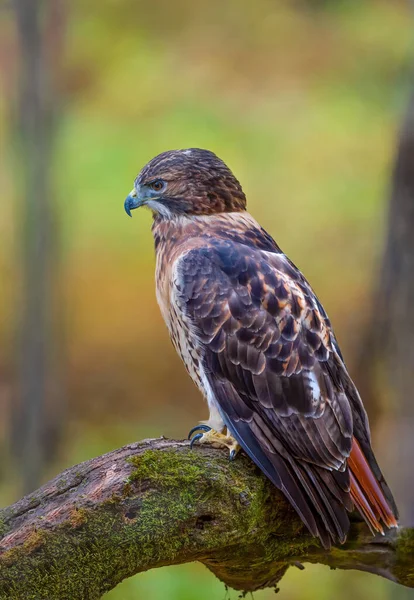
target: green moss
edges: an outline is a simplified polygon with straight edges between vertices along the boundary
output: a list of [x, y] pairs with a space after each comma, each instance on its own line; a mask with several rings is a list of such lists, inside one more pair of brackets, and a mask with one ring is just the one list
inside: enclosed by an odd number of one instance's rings
[[[214, 523], [214, 514], [220, 511], [220, 522], [226, 524], [225, 530], [216, 525], [210, 529], [207, 549], [220, 548], [233, 541], [235, 531], [242, 531], [246, 541], [240, 547], [240, 558], [246, 559], [245, 545], [254, 537], [255, 546], [260, 549], [261, 560], [272, 562], [286, 557], [305, 553], [312, 547], [318, 546], [318, 542], [310, 536], [303, 535], [304, 529], [293, 509], [287, 506], [286, 502], [280, 502], [280, 494], [263, 475], [259, 474], [247, 458], [241, 456], [229, 466], [225, 453], [218, 453], [209, 463], [201, 452], [160, 452], [149, 450], [129, 460], [134, 467], [126, 485], [129, 494], [136, 486], [149, 490], [144, 494], [140, 515], [141, 527], [146, 528], [143, 539], [149, 539], [148, 549], [154, 547], [150, 535], [162, 523], [183, 523], [197, 512], [209, 515]], [[190, 529], [190, 537], [180, 534], [173, 545], [165, 545], [163, 539], [159, 540], [161, 553], [166, 553], [170, 561], [184, 547], [197, 548], [198, 530]], [[152, 489], [167, 491], [164, 505], [158, 494], [156, 504], [152, 499]], [[232, 563], [237, 563], [237, 549], [232, 552]], [[290, 515], [286, 521], [286, 511]]]
[[128, 479], [129, 483], [149, 480], [164, 487], [177, 488], [185, 484], [190, 485], [199, 480], [205, 473], [205, 460], [197, 460], [195, 453], [191, 454], [180, 453], [172, 451], [166, 452], [147, 450], [141, 455], [133, 457], [127, 460], [135, 467]]
[[7, 527], [4, 519], [1, 515], [0, 517], [0, 538], [2, 538], [5, 534], [7, 530]]
[[45, 531], [43, 530], [34, 529], [29, 535], [25, 542], [23, 546], [25, 551], [28, 553], [32, 552], [36, 550], [45, 543], [47, 535]]
[[[124, 549], [129, 537], [132, 541], [131, 532], [121, 524], [120, 517], [109, 510], [80, 509], [72, 512], [68, 520], [51, 533], [46, 530], [33, 530], [23, 545], [4, 553], [0, 558], [0, 568], [2, 572], [2, 581], [0, 587], [0, 598], [11, 600], [44, 600], [86, 598], [100, 598], [103, 591], [113, 587], [108, 573], [114, 568], [125, 576], [133, 572], [135, 564], [128, 561], [129, 553]], [[22, 573], [30, 574], [30, 578], [20, 577]], [[123, 578], [118, 576], [116, 583]]]
[[68, 523], [68, 525], [74, 528], [80, 527], [86, 523], [88, 519], [88, 511], [83, 508], [75, 508], [71, 513]]
[[[205, 513], [213, 519], [217, 504], [221, 498], [220, 509], [226, 507], [227, 503], [223, 501], [223, 491], [226, 487], [224, 475], [217, 469], [210, 475], [206, 470], [206, 459], [197, 453], [159, 452], [150, 450], [130, 460], [134, 468], [124, 489], [124, 494], [133, 492], [136, 487], [148, 490], [143, 494], [139, 514], [139, 536], [142, 541], [141, 550], [148, 560], [165, 558], [172, 563], [177, 554], [185, 548], [190, 553], [197, 545], [199, 532], [195, 526], [190, 528], [187, 536], [185, 524], [191, 519], [196, 526], [197, 513]], [[217, 531], [217, 535], [212, 535], [209, 540], [211, 547], [223, 545], [222, 532]], [[160, 532], [158, 542], [154, 545], [154, 532]], [[176, 529], [181, 529], [178, 536], [173, 534]], [[230, 492], [225, 492], [224, 496], [228, 496]]]
[[[129, 460], [130, 474], [120, 494], [103, 501], [96, 509], [83, 507], [73, 510], [66, 521], [50, 534], [47, 529], [33, 530], [23, 545], [0, 558], [3, 581], [0, 585], [0, 598], [25, 600], [98, 598], [123, 579], [137, 572], [158, 566], [201, 559], [222, 579], [234, 581], [238, 588], [249, 589], [245, 578], [250, 578], [253, 569], [259, 570], [260, 576], [270, 581], [287, 556], [298, 555], [315, 543], [310, 537], [304, 535], [298, 518], [276, 490], [245, 456], [241, 456], [229, 465], [225, 452], [200, 450], [191, 452], [186, 448], [178, 451], [147, 451]], [[23, 575], [30, 572], [30, 587]], [[214, 557], [214, 562], [209, 566], [208, 556]]]
[[414, 587], [414, 529], [406, 529], [399, 535], [396, 550], [396, 560], [394, 570], [394, 574], [399, 582], [410, 587]]
[[46, 542], [47, 536], [46, 532], [43, 530], [35, 529], [35, 528], [31, 531], [21, 547], [11, 549], [3, 553], [0, 557], [0, 565], [2, 564], [8, 566], [12, 564], [17, 561], [21, 555], [27, 555], [37, 550]]

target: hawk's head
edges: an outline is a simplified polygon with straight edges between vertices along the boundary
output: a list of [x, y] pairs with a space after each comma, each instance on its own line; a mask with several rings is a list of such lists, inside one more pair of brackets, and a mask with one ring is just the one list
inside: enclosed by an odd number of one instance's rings
[[242, 211], [246, 209], [246, 198], [239, 183], [225, 163], [209, 150], [194, 149], [167, 151], [153, 158], [142, 170], [135, 181], [134, 188], [126, 199], [124, 204], [127, 214], [131, 216], [131, 210], [143, 206], [147, 206], [152, 209], [156, 216], [167, 219], [182, 215], [206, 215], [216, 213]]

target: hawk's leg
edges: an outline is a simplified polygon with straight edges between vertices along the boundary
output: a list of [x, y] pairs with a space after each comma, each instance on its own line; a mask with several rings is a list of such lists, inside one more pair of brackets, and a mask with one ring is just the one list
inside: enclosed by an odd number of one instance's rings
[[[240, 446], [236, 440], [227, 432], [227, 434], [221, 433], [204, 424], [200, 424], [189, 431], [188, 439], [191, 439], [190, 447], [192, 448], [195, 442], [202, 444], [211, 444], [215, 447], [227, 447], [229, 450], [229, 459], [233, 461], [240, 449]], [[195, 433], [202, 431], [205, 433]]]

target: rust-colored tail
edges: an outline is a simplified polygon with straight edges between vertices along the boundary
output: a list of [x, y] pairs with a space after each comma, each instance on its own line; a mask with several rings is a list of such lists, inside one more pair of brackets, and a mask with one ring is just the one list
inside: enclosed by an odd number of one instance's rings
[[350, 469], [350, 476], [351, 486], [350, 493], [354, 503], [364, 518], [374, 535], [377, 532], [384, 533], [382, 522], [389, 528], [398, 526], [397, 519], [385, 497], [378, 482], [373, 473], [363, 453], [357, 440], [353, 437], [353, 443], [350, 455], [348, 461], [348, 465]]

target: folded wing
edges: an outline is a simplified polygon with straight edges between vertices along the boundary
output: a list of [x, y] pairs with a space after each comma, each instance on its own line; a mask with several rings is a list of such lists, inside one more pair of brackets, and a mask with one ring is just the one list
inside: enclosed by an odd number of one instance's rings
[[[283, 491], [313, 535], [317, 535], [325, 546], [345, 540], [349, 525], [348, 513], [356, 502], [354, 474], [350, 475], [347, 460], [353, 447], [355, 431], [354, 415], [363, 450], [371, 453], [366, 416], [356, 390], [353, 398], [342, 383], [342, 370], [346, 376], [347, 386], [351, 385], [327, 317], [307, 282], [296, 268], [283, 254], [269, 252], [231, 241], [215, 240], [208, 246], [191, 250], [179, 259], [176, 270], [173, 299], [201, 349], [203, 371], [208, 380], [225, 423], [244, 449], [273, 483]], [[377, 510], [369, 514], [359, 507], [371, 528], [380, 530], [383, 513]], [[391, 516], [392, 511], [383, 497]], [[364, 502], [367, 494], [361, 491]]]

